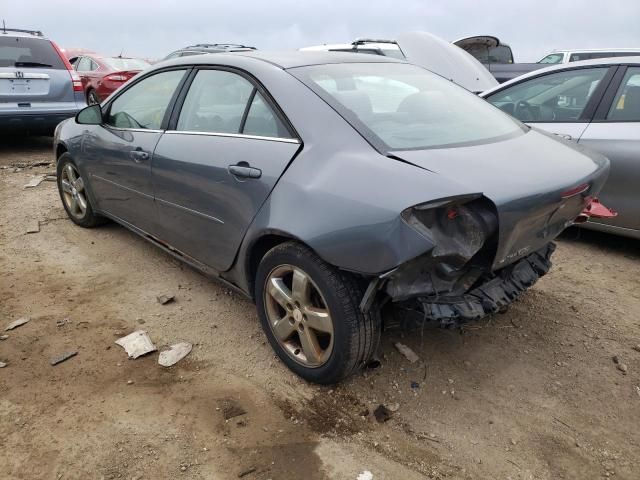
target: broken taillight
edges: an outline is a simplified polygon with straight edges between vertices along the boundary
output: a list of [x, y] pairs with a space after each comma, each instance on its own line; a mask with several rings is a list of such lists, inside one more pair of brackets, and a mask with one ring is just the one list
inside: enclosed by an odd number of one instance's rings
[[616, 211], [605, 206], [596, 198], [586, 197], [585, 207], [578, 217], [573, 222], [577, 224], [583, 223], [592, 218], [612, 218], [618, 215]]

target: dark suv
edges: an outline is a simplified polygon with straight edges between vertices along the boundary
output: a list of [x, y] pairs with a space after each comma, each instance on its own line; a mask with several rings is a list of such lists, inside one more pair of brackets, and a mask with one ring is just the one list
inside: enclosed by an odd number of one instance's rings
[[164, 60], [180, 57], [205, 54], [210, 53], [235, 52], [249, 51], [256, 50], [255, 47], [251, 47], [237, 44], [195, 44], [197, 45], [188, 46], [173, 52], [165, 57]]
[[15, 131], [37, 134], [51, 134], [58, 123], [67, 118], [75, 116], [78, 111], [86, 106], [82, 84], [79, 77], [54, 42], [45, 38], [41, 31], [0, 28], [0, 132]]

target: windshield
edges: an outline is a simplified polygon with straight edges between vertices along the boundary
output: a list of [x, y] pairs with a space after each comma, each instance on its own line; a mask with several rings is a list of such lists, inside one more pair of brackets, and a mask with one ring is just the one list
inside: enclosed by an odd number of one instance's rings
[[513, 64], [513, 55], [510, 47], [506, 45], [500, 45], [495, 47], [489, 48], [483, 45], [473, 45], [464, 49], [481, 62], [487, 64]]
[[289, 70], [333, 107], [379, 150], [420, 149], [469, 145], [494, 141], [523, 133], [525, 127], [475, 95], [445, 79], [417, 66], [399, 63], [345, 63], [302, 67]]
[[131, 58], [122, 58], [117, 57], [113, 58], [102, 58], [102, 61], [109, 67], [114, 70], [120, 71], [141, 70], [146, 68], [151, 65], [144, 60]]
[[45, 68], [66, 69], [64, 63], [49, 41], [40, 39], [25, 37], [6, 37], [2, 36], [0, 39], [0, 67], [41, 68]]
[[550, 54], [545, 57], [538, 62], [538, 63], [543, 64], [556, 64], [561, 63], [564, 57], [564, 53], [553, 53], [555, 54]]

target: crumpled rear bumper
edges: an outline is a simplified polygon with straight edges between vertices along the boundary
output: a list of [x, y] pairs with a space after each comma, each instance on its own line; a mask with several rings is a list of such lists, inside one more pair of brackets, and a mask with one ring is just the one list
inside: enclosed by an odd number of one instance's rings
[[507, 306], [517, 299], [519, 295], [532, 286], [537, 280], [548, 272], [552, 265], [550, 258], [555, 249], [555, 244], [551, 242], [541, 249], [502, 269], [494, 272], [493, 277], [473, 288], [463, 295], [456, 297], [442, 297], [436, 300], [424, 297], [417, 298], [424, 312], [425, 320], [439, 321], [442, 326], [447, 327], [455, 326], [471, 320], [476, 320], [500, 310]]

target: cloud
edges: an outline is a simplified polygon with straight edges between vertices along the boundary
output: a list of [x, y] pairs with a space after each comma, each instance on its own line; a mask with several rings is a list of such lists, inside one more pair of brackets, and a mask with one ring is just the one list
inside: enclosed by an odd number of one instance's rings
[[239, 43], [263, 49], [292, 49], [316, 44], [348, 42], [358, 37], [394, 38], [400, 33], [413, 30], [425, 30], [449, 40], [476, 34], [493, 34], [512, 46], [517, 61], [536, 61], [554, 48], [640, 47], [640, 30], [637, 26], [640, 10], [639, 0], [609, 0], [604, 11], [604, 4], [593, 0], [575, 1], [540, 0], [533, 2], [498, 0], [471, 3], [467, 0], [399, 0], [307, 1], [273, 0], [268, 2], [252, 0], [239, 2], [200, 0], [159, 0], [151, 1], [117, 0], [96, 4], [65, 0], [21, 0], [13, 2], [5, 2], [2, 14], [9, 27], [42, 29], [49, 38], [66, 47], [82, 47], [108, 54], [119, 54], [158, 58], [189, 44], [206, 42]]

